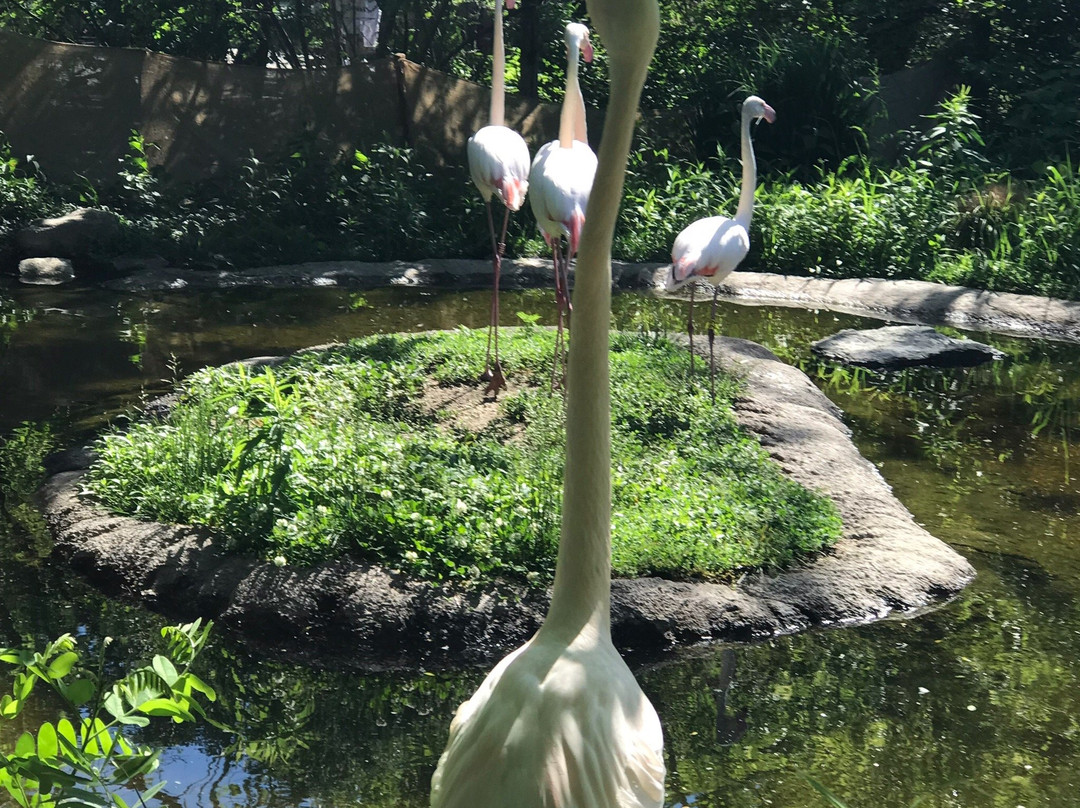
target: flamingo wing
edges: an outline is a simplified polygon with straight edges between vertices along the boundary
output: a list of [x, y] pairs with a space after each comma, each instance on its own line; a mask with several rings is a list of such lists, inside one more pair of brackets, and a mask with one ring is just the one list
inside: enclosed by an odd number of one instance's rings
[[494, 194], [509, 210], [516, 211], [522, 206], [529, 187], [529, 155], [527, 146], [521, 135], [505, 126], [489, 125], [479, 130], [468, 140], [467, 153], [471, 178], [486, 201]]
[[732, 272], [746, 256], [749, 250], [749, 235], [745, 227], [731, 219], [721, 216], [699, 219], [687, 227], [676, 237], [672, 251], [672, 267], [665, 286], [669, 292], [677, 289], [695, 277], [704, 277], [715, 285]]
[[597, 158], [587, 144], [575, 141], [572, 148], [562, 148], [556, 140], [541, 148], [533, 162], [529, 177], [531, 189], [530, 204], [541, 230], [551, 239], [565, 235], [569, 239], [571, 255], [576, 252], [588, 200], [596, 170]]

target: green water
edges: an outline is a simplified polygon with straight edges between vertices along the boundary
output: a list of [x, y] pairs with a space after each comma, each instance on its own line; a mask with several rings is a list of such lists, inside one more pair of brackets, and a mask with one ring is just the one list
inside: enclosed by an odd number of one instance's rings
[[[632, 663], [665, 728], [669, 806], [825, 806], [801, 774], [808, 773], [855, 806], [979, 806], [1080, 806], [1080, 607], [1080, 453], [1075, 441], [1080, 390], [1080, 346], [973, 335], [1010, 353], [1010, 361], [975, 370], [921, 370], [887, 375], [838, 371], [810, 360], [808, 342], [844, 327], [872, 327], [881, 323], [832, 313], [723, 305], [723, 333], [758, 340], [804, 368], [846, 412], [856, 441], [923, 525], [971, 559], [980, 575], [960, 598], [934, 611], [871, 625], [828, 630], [747, 646], [699, 648]], [[70, 441], [168, 385], [168, 379], [205, 365], [376, 332], [483, 325], [489, 303], [486, 294], [441, 294], [394, 288], [355, 295], [337, 289], [121, 296], [86, 290], [0, 289], [0, 435], [24, 421], [49, 422]], [[223, 694], [218, 717], [240, 730], [239, 738], [204, 727], [152, 726], [144, 737], [168, 747], [161, 771], [176, 806], [421, 806], [454, 709], [474, 688], [484, 671], [347, 674], [249, 658], [225, 635], [206, 654], [204, 676]], [[148, 653], [162, 618], [130, 606], [107, 602], [43, 554], [48, 550], [8, 523], [0, 527], [0, 644], [78, 631], [91, 644], [111, 635], [110, 664]], [[666, 303], [658, 312], [645, 297], [623, 294], [614, 301], [619, 325], [682, 321], [684, 304]], [[551, 293], [503, 294], [503, 323], [515, 324], [518, 310], [551, 322]], [[0, 744], [47, 717], [39, 712], [0, 730]]]

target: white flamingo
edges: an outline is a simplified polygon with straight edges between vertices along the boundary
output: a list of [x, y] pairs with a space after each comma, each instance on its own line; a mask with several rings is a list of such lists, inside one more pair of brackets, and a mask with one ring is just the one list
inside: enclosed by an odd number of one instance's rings
[[[664, 285], [667, 291], [675, 291], [687, 283], [692, 283], [688, 320], [691, 360], [693, 360], [693, 311], [694, 279], [702, 278], [714, 285], [714, 291], [708, 331], [710, 350], [710, 369], [712, 365], [715, 332], [714, 325], [718, 286], [746, 257], [750, 245], [749, 232], [753, 211], [757, 177], [755, 158], [750, 133], [751, 122], [762, 119], [772, 123], [775, 119], [775, 111], [762, 98], [751, 95], [742, 104], [741, 133], [742, 182], [738, 207], [734, 220], [721, 216], [708, 217], [695, 221], [679, 233], [675, 240], [672, 251], [672, 265]], [[710, 389], [715, 399], [714, 372], [710, 373]]]
[[[568, 61], [565, 92], [561, 110], [559, 138], [544, 145], [536, 154], [529, 175], [531, 189], [530, 204], [547, 244], [552, 248], [558, 313], [555, 359], [555, 367], [561, 363], [564, 317], [570, 309], [568, 286], [569, 262], [578, 250], [586, 209], [596, 170], [597, 159], [587, 142], [585, 109], [578, 78], [579, 51], [587, 63], [592, 60], [593, 51], [586, 26], [578, 23], [568, 23], [565, 30]], [[567, 243], [566, 252], [562, 251], [561, 242], [565, 236]]]
[[659, 808], [663, 803], [662, 731], [658, 716], [613, 645], [610, 633], [610, 397], [608, 351], [611, 292], [611, 245], [639, 96], [658, 33], [659, 15], [656, 0], [589, 0], [588, 9], [610, 55], [611, 91], [596, 180], [581, 241], [574, 296], [575, 316], [567, 379], [567, 449], [562, 530], [551, 602], [544, 624], [528, 642], [496, 665], [474, 695], [458, 709], [432, 782], [431, 808]]
[[[505, 239], [510, 211], [518, 211], [523, 204], [529, 187], [528, 179], [530, 160], [527, 146], [521, 135], [504, 125], [505, 60], [503, 38], [503, 0], [496, 0], [494, 22], [493, 71], [489, 124], [479, 130], [468, 140], [467, 153], [471, 178], [485, 201], [493, 254], [493, 268], [494, 282], [485, 365], [481, 380], [489, 382], [484, 394], [497, 395], [506, 385], [499, 357], [498, 335], [499, 315], [499, 287], [502, 255], [505, 249]], [[505, 207], [501, 235], [496, 236], [491, 200], [494, 194]], [[504, 0], [507, 9], [514, 9], [515, 0]], [[494, 342], [494, 363], [491, 358]]]

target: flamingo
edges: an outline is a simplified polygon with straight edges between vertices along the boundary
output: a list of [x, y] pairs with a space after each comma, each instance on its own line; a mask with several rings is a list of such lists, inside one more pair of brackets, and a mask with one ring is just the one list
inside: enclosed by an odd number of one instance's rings
[[[467, 141], [467, 154], [471, 178], [485, 202], [493, 253], [493, 268], [494, 284], [485, 367], [480, 379], [488, 383], [484, 395], [496, 395], [507, 386], [499, 358], [498, 332], [499, 318], [499, 289], [501, 265], [509, 214], [520, 209], [527, 195], [530, 158], [528, 148], [521, 135], [504, 125], [504, 102], [505, 66], [502, 12], [504, 1], [496, 0], [494, 22], [493, 71], [489, 124], [479, 130]], [[494, 194], [505, 207], [501, 234], [496, 237], [491, 200]], [[505, 0], [507, 9], [514, 9], [517, 0]], [[490, 361], [494, 342], [494, 362]]]
[[660, 27], [657, 0], [588, 0], [588, 10], [609, 51], [611, 91], [596, 180], [583, 231], [574, 293], [575, 317], [568, 364], [566, 425], [567, 445], [561, 538], [549, 611], [536, 635], [497, 664], [470, 699], [458, 708], [432, 781], [431, 808], [659, 808], [663, 803], [662, 729], [657, 714], [612, 643], [610, 629], [611, 495], [609, 333], [611, 297], [611, 245], [639, 97]]
[[[587, 204], [597, 165], [597, 159], [587, 142], [584, 102], [578, 82], [579, 50], [586, 62], [592, 61], [593, 51], [586, 26], [574, 22], [566, 24], [565, 35], [568, 59], [565, 94], [561, 110], [559, 138], [544, 145], [536, 154], [529, 175], [531, 207], [547, 244], [552, 248], [558, 313], [555, 359], [555, 366], [559, 365], [563, 342], [564, 315], [570, 310], [568, 287], [569, 262], [578, 249]], [[564, 236], [567, 241], [566, 253], [562, 253], [561, 242]]]
[[[708, 331], [710, 351], [710, 369], [712, 365], [715, 333], [714, 325], [719, 284], [738, 266], [748, 253], [750, 244], [749, 233], [753, 210], [756, 185], [756, 163], [750, 135], [750, 122], [763, 119], [771, 123], [775, 120], [775, 111], [761, 97], [750, 95], [742, 104], [741, 127], [742, 182], [738, 207], [734, 220], [721, 216], [707, 217], [694, 222], [681, 231], [675, 240], [672, 251], [672, 265], [665, 282], [665, 291], [672, 292], [691, 282], [691, 291], [688, 324], [691, 357], [693, 361], [693, 310], [694, 280], [701, 277], [714, 285], [714, 291]], [[715, 400], [715, 372], [710, 371], [710, 391]]]

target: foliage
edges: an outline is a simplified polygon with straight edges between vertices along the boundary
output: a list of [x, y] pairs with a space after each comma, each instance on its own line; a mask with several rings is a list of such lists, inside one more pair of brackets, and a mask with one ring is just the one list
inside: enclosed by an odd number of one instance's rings
[[[100, 202], [119, 211], [127, 219], [127, 243], [158, 251], [178, 262], [207, 267], [248, 266], [335, 259], [378, 261], [480, 252], [486, 238], [478, 200], [462, 167], [433, 174], [410, 150], [382, 144], [338, 160], [307, 140], [298, 142], [286, 157], [270, 161], [248, 158], [233, 175], [188, 186], [168, 185], [146, 168], [145, 145], [136, 135], [131, 141], [132, 150], [120, 173], [120, 183], [101, 189]], [[452, 217], [443, 213], [448, 206], [457, 211]]]
[[165, 781], [141, 788], [142, 779], [157, 768], [161, 752], [132, 739], [131, 728], [148, 726], [151, 717], [170, 717], [175, 723], [194, 722], [206, 716], [199, 697], [215, 701], [215, 691], [192, 672], [190, 667], [206, 643], [212, 624], [194, 623], [161, 629], [167, 652], [154, 656], [150, 664], [139, 667], [111, 684], [103, 679], [105, 647], [95, 669], [87, 664], [74, 638], [68, 633], [48, 644], [44, 650], [0, 648], [0, 661], [14, 666], [12, 693], [0, 699], [0, 720], [11, 721], [20, 715], [39, 683], [50, 689], [52, 698], [59, 702], [61, 718], [41, 723], [35, 732], [25, 731], [17, 737], [13, 748], [0, 753], [0, 782], [17, 805], [30, 808], [70, 805], [127, 807], [122, 791], [134, 791], [138, 805], [144, 805], [164, 787]]
[[[167, 423], [139, 422], [102, 438], [99, 463], [90, 471], [90, 489], [110, 508], [144, 518], [209, 525], [231, 550], [304, 564], [345, 554], [386, 564], [424, 578], [471, 580], [504, 574], [545, 581], [553, 568], [561, 504], [562, 402], [548, 391], [554, 338], [551, 331], [528, 328], [509, 332], [502, 349], [504, 369], [522, 387], [504, 400], [499, 416], [478, 431], [459, 426], [451, 413], [422, 404], [429, 377], [443, 388], [474, 384], [485, 349], [484, 332], [460, 331], [438, 336], [369, 338], [329, 352], [303, 353], [273, 367], [254, 370], [235, 365], [198, 373], [184, 385], [184, 398]], [[665, 341], [628, 335], [612, 337], [615, 572], [620, 575], [658, 574], [677, 577], [726, 577], [743, 568], [780, 565], [830, 544], [839, 534], [839, 520], [831, 503], [785, 479], [754, 440], [737, 429], [729, 405], [738, 385], [730, 378], [720, 383], [721, 406], [712, 406], [706, 391], [686, 391], [687, 353]]]
[[31, 155], [23, 164], [13, 154], [9, 142], [0, 131], [0, 239], [4, 238], [14, 229], [29, 220], [43, 217], [55, 212], [57, 205], [43, 182]]

